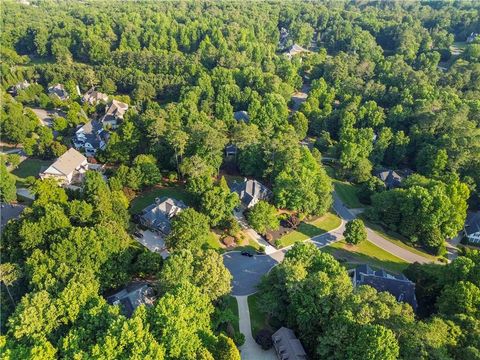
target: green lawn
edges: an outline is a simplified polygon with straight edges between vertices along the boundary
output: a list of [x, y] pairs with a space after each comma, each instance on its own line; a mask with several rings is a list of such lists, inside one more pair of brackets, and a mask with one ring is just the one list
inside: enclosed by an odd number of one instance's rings
[[185, 189], [179, 186], [173, 186], [171, 187], [161, 187], [150, 190], [141, 194], [131, 201], [130, 208], [130, 213], [135, 214], [139, 213], [146, 207], [154, 202], [155, 198], [164, 196], [171, 197], [178, 200], [182, 200], [187, 205], [191, 204], [191, 199], [189, 194], [185, 190]]
[[232, 322], [235, 332], [239, 332], [239, 319], [238, 304], [236, 298], [232, 296], [228, 296], [227, 301], [226, 299], [227, 307], [230, 310], [234, 316], [234, 318]]
[[259, 292], [249, 296], [248, 299], [248, 304], [249, 308], [251, 325], [252, 335], [254, 338], [258, 331], [264, 328], [272, 328], [268, 323], [268, 319], [266, 315], [260, 311], [258, 305], [258, 301], [260, 296]]
[[408, 240], [401, 235], [393, 232], [384, 230], [382, 226], [368, 221], [363, 218], [366, 225], [375, 232], [396, 245], [418, 255], [422, 256], [432, 261], [436, 261], [439, 259], [436, 256], [429, 254], [422, 250], [408, 245], [404, 241]]
[[208, 239], [207, 242], [202, 245], [202, 249], [208, 249], [219, 250], [223, 250], [220, 243], [219, 236], [215, 233], [212, 230]]
[[47, 167], [52, 164], [53, 161], [47, 160], [33, 159], [29, 158], [20, 163], [17, 169], [13, 170], [11, 173], [17, 177], [17, 184], [22, 183], [24, 179], [30, 176], [38, 177], [40, 171], [43, 167]]
[[303, 241], [314, 236], [320, 235], [324, 233], [332, 230], [340, 226], [341, 222], [340, 218], [336, 215], [330, 212], [325, 215], [311, 222], [306, 223], [302, 222], [296, 230], [286, 235], [279, 239], [276, 243], [277, 247], [282, 248], [293, 244], [296, 242]]
[[349, 208], [360, 208], [365, 206], [359, 201], [357, 194], [357, 187], [350, 183], [338, 180], [332, 179], [335, 187], [336, 192], [344, 204]]
[[322, 250], [331, 254], [338, 259], [342, 259], [349, 263], [357, 264], [360, 263], [366, 263], [377, 268], [381, 268], [398, 273], [404, 270], [408, 265], [408, 263], [390, 253], [385, 251], [369, 241], [364, 241], [357, 245], [349, 245], [344, 240], [333, 243], [326, 247], [322, 248]]

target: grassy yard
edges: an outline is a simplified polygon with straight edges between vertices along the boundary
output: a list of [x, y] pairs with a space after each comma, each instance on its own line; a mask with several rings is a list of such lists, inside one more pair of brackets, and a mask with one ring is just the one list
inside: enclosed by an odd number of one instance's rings
[[182, 187], [178, 186], [174, 186], [170, 187], [163, 187], [155, 188], [146, 192], [142, 193], [134, 199], [132, 201], [130, 205], [130, 213], [135, 214], [139, 213], [146, 207], [154, 202], [155, 198], [164, 196], [171, 197], [178, 200], [182, 200], [187, 205], [191, 204], [191, 199], [188, 193]]
[[218, 235], [212, 231], [211, 231], [208, 239], [207, 242], [202, 245], [202, 249], [208, 249], [219, 250], [223, 250], [223, 248], [220, 243], [219, 235]]
[[349, 208], [359, 208], [364, 206], [359, 200], [357, 194], [357, 187], [350, 183], [338, 180], [332, 179], [336, 192], [339, 196], [343, 203]]
[[437, 261], [439, 257], [432, 255], [425, 252], [420, 249], [410, 246], [403, 241], [407, 240], [401, 235], [390, 231], [386, 231], [383, 227], [379, 225], [363, 219], [366, 225], [375, 232], [396, 245], [418, 255], [422, 256], [432, 261]]
[[248, 303], [250, 315], [251, 327], [252, 331], [252, 335], [254, 338], [258, 331], [264, 328], [271, 328], [271, 326], [269, 325], [267, 316], [261, 312], [258, 306], [258, 301], [260, 296], [259, 292], [249, 296], [248, 299]]
[[232, 322], [235, 332], [239, 332], [239, 318], [238, 305], [237, 301], [234, 296], [229, 296], [226, 301], [227, 303], [227, 308], [231, 311], [234, 316], [234, 318]]
[[338, 259], [342, 259], [352, 264], [365, 263], [378, 268], [382, 268], [390, 271], [399, 273], [405, 269], [408, 265], [408, 263], [390, 253], [385, 251], [369, 241], [365, 241], [357, 245], [350, 245], [343, 240], [334, 243], [326, 247], [322, 248], [322, 251], [328, 252]]
[[38, 177], [40, 171], [42, 167], [47, 167], [52, 164], [52, 161], [48, 160], [33, 159], [29, 158], [20, 163], [16, 169], [12, 171], [12, 174], [16, 176], [17, 180], [17, 185], [22, 184], [25, 178], [31, 176]]
[[276, 245], [281, 248], [288, 246], [300, 241], [303, 241], [314, 236], [320, 235], [324, 233], [332, 230], [340, 226], [341, 222], [340, 218], [336, 215], [330, 212], [325, 215], [311, 222], [304, 223], [303, 221], [296, 230], [284, 236], [277, 241]]

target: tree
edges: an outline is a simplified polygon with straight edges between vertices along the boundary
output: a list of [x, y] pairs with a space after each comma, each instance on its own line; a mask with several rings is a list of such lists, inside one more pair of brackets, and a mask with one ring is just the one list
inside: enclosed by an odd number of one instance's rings
[[353, 219], [355, 220], [348, 221], [345, 228], [344, 234], [345, 240], [347, 243], [356, 245], [363, 241], [367, 240], [367, 232], [364, 224], [361, 219]]
[[296, 112], [295, 112], [291, 119], [291, 123], [294, 128], [296, 133], [297, 133], [299, 139], [303, 139], [306, 137], [308, 129], [308, 119], [302, 112], [298, 111]]
[[267, 231], [272, 230], [277, 230], [279, 226], [279, 220], [277, 217], [277, 213], [276, 208], [272, 205], [265, 201], [260, 201], [247, 212], [247, 218], [249, 225], [253, 228], [258, 232], [265, 235]]
[[16, 181], [14, 176], [8, 172], [5, 163], [1, 160], [0, 167], [0, 201], [9, 203], [16, 200]]
[[212, 226], [216, 226], [225, 221], [230, 217], [235, 207], [239, 206], [239, 198], [237, 193], [231, 192], [224, 177], [222, 177], [218, 185], [215, 185], [210, 189], [203, 193], [201, 201], [201, 211], [209, 217]]
[[172, 221], [170, 234], [165, 239], [166, 246], [172, 250], [191, 249], [197, 249], [206, 242], [210, 234], [209, 220], [207, 216], [194, 210], [193, 208], [188, 208], [175, 216]]
[[442, 292], [438, 299], [437, 304], [440, 313], [448, 316], [452, 316], [455, 314], [464, 314], [476, 316], [480, 313], [480, 289], [469, 281], [460, 281], [452, 285], [447, 285]]

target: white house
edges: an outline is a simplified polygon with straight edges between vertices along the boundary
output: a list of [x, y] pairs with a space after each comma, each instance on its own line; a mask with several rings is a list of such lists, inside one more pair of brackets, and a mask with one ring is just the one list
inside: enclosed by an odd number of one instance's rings
[[243, 206], [247, 208], [251, 208], [252, 207], [261, 200], [268, 201], [272, 196], [272, 192], [265, 186], [256, 180], [247, 180], [245, 177], [244, 182], [238, 183], [234, 183], [231, 187], [231, 191], [237, 193]]
[[45, 170], [39, 174], [41, 179], [53, 178], [58, 181], [60, 185], [69, 185], [73, 182], [81, 182], [85, 173], [88, 169], [88, 165], [87, 158], [75, 149], [71, 148], [62, 155], [52, 164]]
[[100, 122], [96, 120], [92, 120], [81, 126], [76, 130], [75, 137], [73, 141], [73, 144], [77, 150], [83, 148], [85, 151], [86, 156], [94, 156], [98, 149], [104, 150], [107, 144], [109, 137], [109, 132], [105, 130]]

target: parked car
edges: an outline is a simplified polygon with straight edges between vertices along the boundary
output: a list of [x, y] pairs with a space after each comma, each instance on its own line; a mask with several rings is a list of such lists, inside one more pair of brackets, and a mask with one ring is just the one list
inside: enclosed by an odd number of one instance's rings
[[143, 238], [143, 233], [142, 233], [138, 231], [135, 231], [133, 235], [138, 238]]
[[242, 256], [253, 257], [253, 254], [251, 252], [247, 251], [242, 251], [241, 254]]

